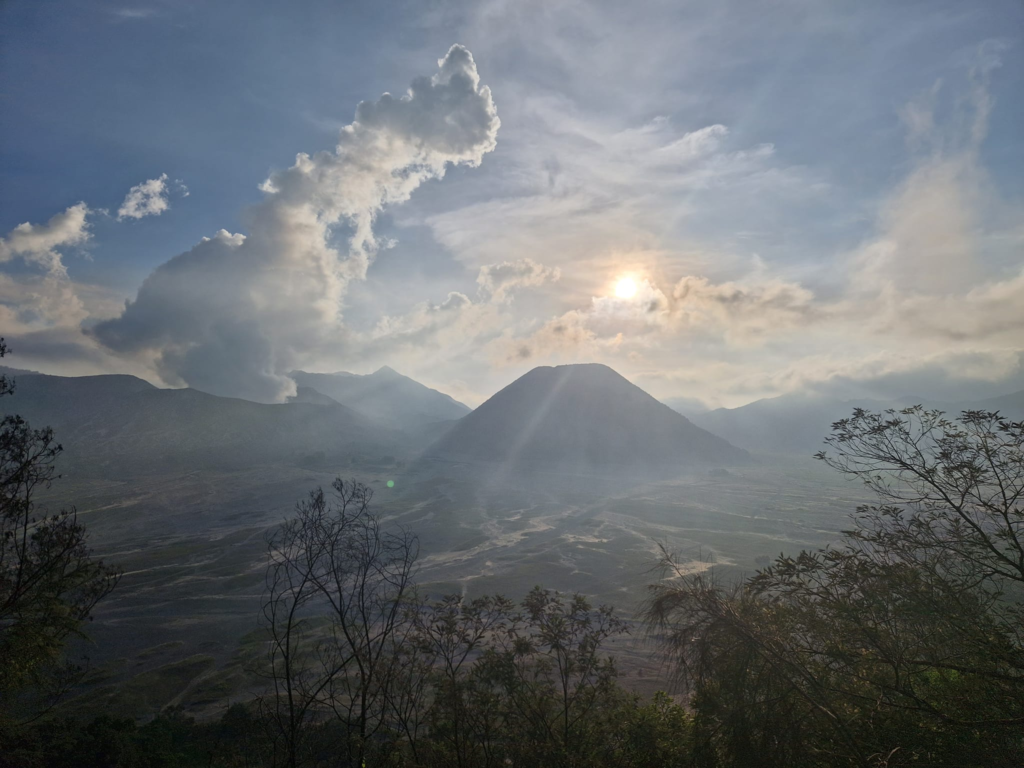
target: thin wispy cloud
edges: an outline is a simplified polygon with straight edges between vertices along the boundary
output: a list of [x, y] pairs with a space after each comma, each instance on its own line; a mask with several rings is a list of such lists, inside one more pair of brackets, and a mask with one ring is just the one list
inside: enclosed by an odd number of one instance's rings
[[147, 19], [157, 15], [158, 11], [154, 8], [142, 7], [121, 7], [107, 10], [111, 16], [118, 20], [127, 21]]

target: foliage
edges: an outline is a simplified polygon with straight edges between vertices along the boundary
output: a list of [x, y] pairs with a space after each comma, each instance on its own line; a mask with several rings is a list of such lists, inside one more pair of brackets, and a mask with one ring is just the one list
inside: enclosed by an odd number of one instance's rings
[[[18, 415], [8, 415], [0, 423], [0, 660], [0, 745], [20, 725], [34, 717], [64, 691], [75, 678], [78, 668], [63, 659], [65, 643], [73, 636], [81, 635], [81, 624], [88, 619], [96, 603], [111, 591], [118, 580], [117, 571], [92, 558], [86, 543], [86, 533], [73, 508], [50, 514], [38, 506], [35, 495], [56, 480], [55, 462], [62, 449], [49, 428], [34, 429]], [[12, 395], [16, 385], [4, 374], [0, 378], [0, 395]], [[0, 338], [0, 358], [9, 351]]]
[[[317, 489], [298, 508], [296, 518], [283, 524], [268, 540], [269, 560], [263, 614], [268, 650], [263, 670], [272, 685], [259, 702], [273, 765], [396, 765], [465, 768], [480, 766], [620, 766], [665, 764], [666, 756], [679, 756], [687, 739], [667, 731], [687, 723], [681, 708], [665, 697], [647, 707], [617, 686], [614, 661], [601, 651], [606, 640], [627, 630], [609, 607], [593, 608], [583, 595], [566, 595], [536, 587], [519, 604], [497, 595], [468, 600], [454, 594], [432, 602], [418, 597], [412, 584], [417, 541], [404, 530], [387, 528], [371, 512], [368, 488], [337, 480], [330, 498]], [[646, 728], [661, 735], [653, 742], [642, 737]]]
[[602, 650], [606, 640], [627, 630], [609, 607], [593, 608], [585, 597], [535, 588], [519, 604], [498, 595], [468, 600], [457, 594], [430, 601], [417, 596], [412, 579], [417, 551], [416, 539], [401, 529], [387, 527], [370, 512], [370, 492], [364, 485], [336, 481], [331, 497], [318, 490], [297, 506], [297, 514], [269, 535], [262, 637], [265, 653], [259, 669], [268, 679], [268, 690], [248, 705], [235, 704], [217, 721], [197, 722], [174, 708], [143, 725], [104, 714], [86, 721], [50, 716], [13, 734], [0, 758], [0, 766], [151, 768], [207, 766], [389, 766], [408, 768], [499, 766], [632, 767], [690, 765], [690, 718], [679, 704], [662, 694], [648, 703], [618, 687], [613, 659]]
[[861, 410], [834, 425], [829, 447], [817, 458], [867, 484], [879, 497], [879, 505], [860, 508], [838, 547], [778, 559], [738, 588], [724, 589], [711, 577], [699, 575], [655, 587], [647, 616], [693, 689], [697, 746], [703, 765], [828, 766], [853, 765], [1010, 766], [1024, 760], [1024, 593], [1023, 424], [1001, 421], [997, 414], [966, 412], [954, 423], [939, 413], [917, 407], [878, 415]]
[[[649, 626], [690, 688], [689, 709], [662, 693], [647, 702], [621, 688], [607, 642], [629, 630], [610, 607], [594, 607], [586, 598], [536, 587], [518, 603], [501, 596], [423, 598], [415, 589], [416, 538], [373, 515], [369, 488], [337, 480], [330, 496], [318, 489], [268, 539], [262, 665], [269, 689], [250, 706], [235, 705], [218, 722], [198, 723], [172, 709], [146, 725], [104, 716], [85, 723], [51, 718], [14, 734], [2, 759], [25, 766], [392, 766], [396, 768], [691, 766], [695, 768], [870, 766], [1017, 766], [1024, 758], [1024, 426], [983, 412], [965, 412], [956, 422], [920, 407], [877, 414], [859, 410], [836, 424], [819, 459], [870, 487], [879, 503], [859, 508], [841, 541], [828, 549], [779, 557], [741, 584], [722, 586], [712, 570], [689, 575], [665, 556], [670, 578], [658, 582], [646, 610]], [[73, 633], [102, 591], [116, 576], [94, 562], [79, 539], [69, 571], [93, 578], [54, 594], [66, 623], [47, 618], [55, 640], [37, 659], [13, 642], [24, 663], [3, 674], [34, 679], [60, 657], [61, 634]], [[36, 475], [27, 485], [3, 485], [5, 509], [32, 509], [31, 489], [49, 483], [58, 446], [14, 420], [3, 427]], [[25, 541], [54, 541], [43, 518], [29, 523]]]
[[[409, 630], [405, 602], [412, 589], [412, 572], [417, 550], [416, 539], [403, 531], [387, 531], [369, 510], [371, 490], [357, 483], [349, 484], [336, 480], [333, 501], [319, 488], [297, 507], [297, 517], [283, 524], [268, 540], [269, 561], [262, 615], [270, 639], [265, 673], [272, 681], [272, 690], [259, 699], [283, 765], [293, 766], [316, 759], [316, 753], [325, 749], [341, 750], [352, 764], [361, 765], [380, 742], [377, 735], [388, 726], [388, 709], [396, 682], [395, 651]], [[309, 724], [331, 721], [340, 744], [310, 743], [306, 738], [312, 731], [322, 737], [329, 729], [310, 730]]]
[[594, 610], [582, 595], [567, 596], [537, 587], [517, 606], [502, 597], [484, 597], [469, 603], [454, 595], [426, 608], [417, 637], [420, 643], [436, 654], [429, 662], [433, 671], [433, 702], [428, 712], [428, 736], [417, 746], [417, 757], [429, 765], [448, 766], [533, 765], [568, 766], [601, 764], [601, 753], [608, 747], [607, 714], [624, 706], [624, 694], [616, 685], [613, 659], [600, 653], [604, 640], [626, 629], [607, 606]]
[[18, 766], [22, 768], [251, 768], [266, 765], [267, 751], [258, 721], [249, 707], [237, 703], [229, 708], [219, 720], [208, 723], [199, 723], [173, 708], [142, 726], [130, 719], [100, 715], [88, 722], [63, 718], [46, 721], [22, 733], [18, 742], [12, 744], [5, 760], [0, 757], [0, 766]]

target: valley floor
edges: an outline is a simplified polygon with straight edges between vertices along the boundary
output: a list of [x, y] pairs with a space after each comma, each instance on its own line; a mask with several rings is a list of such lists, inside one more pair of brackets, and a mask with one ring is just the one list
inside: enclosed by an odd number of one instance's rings
[[[807, 459], [730, 470], [701, 471], [671, 480], [629, 482], [600, 476], [504, 475], [469, 465], [423, 464], [412, 470], [393, 467], [347, 474], [375, 488], [374, 510], [388, 522], [406, 527], [420, 539], [418, 582], [427, 595], [500, 593], [517, 600], [535, 585], [589, 595], [594, 602], [611, 604], [629, 621], [646, 596], [646, 586], [657, 579], [662, 546], [694, 570], [713, 567], [724, 579], [751, 572], [774, 555], [828, 544], [859, 501], [859, 488]], [[92, 658], [87, 683], [68, 708], [132, 715], [155, 712], [172, 703], [199, 715], [214, 715], [261, 684], [251, 671], [259, 647], [257, 619], [263, 587], [266, 532], [291, 514], [296, 502], [317, 486], [327, 487], [335, 475], [301, 468], [260, 467], [240, 472], [203, 472], [112, 482], [67, 477], [55, 485], [50, 504], [75, 503], [98, 555], [125, 570], [120, 585], [99, 608], [89, 630], [93, 642], [78, 650]], [[637, 630], [612, 644], [626, 684], [643, 692], [663, 685], [660, 662]]]

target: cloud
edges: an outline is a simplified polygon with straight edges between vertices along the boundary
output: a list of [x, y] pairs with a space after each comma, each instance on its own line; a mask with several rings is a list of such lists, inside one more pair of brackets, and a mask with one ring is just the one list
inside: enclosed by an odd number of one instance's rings
[[[598, 359], [658, 383], [662, 393], [723, 398], [732, 403], [840, 382], [846, 391], [908, 393], [895, 388], [920, 381], [920, 391], [953, 392], [1021, 382], [1024, 329], [1024, 274], [1019, 265], [1024, 242], [1023, 209], [1000, 198], [983, 165], [981, 151], [992, 106], [987, 82], [998, 61], [998, 50], [984, 45], [963, 89], [938, 83], [901, 111], [912, 161], [908, 173], [878, 203], [873, 232], [861, 245], [832, 261], [832, 275], [808, 263], [799, 268], [755, 257], [753, 269], [731, 260], [706, 260], [701, 271], [691, 270], [666, 247], [659, 248], [647, 263], [629, 263], [628, 268], [653, 274], [633, 301], [605, 296], [573, 297], [574, 305], [538, 327], [510, 333], [500, 341], [499, 360], [506, 365], [552, 358], [565, 362]], [[616, 137], [619, 148], [629, 147], [637, 164], [646, 167], [649, 157], [678, 143], [689, 184], [715, 165], [729, 133], [714, 126], [665, 143], [666, 122], [654, 122]], [[600, 276], [600, 289], [610, 293], [607, 281], [623, 271], [622, 256], [612, 253], [605, 263], [587, 264], [588, 270]], [[686, 375], [668, 390], [665, 375], [683, 367]], [[709, 175], [708, 183], [721, 184], [723, 176]], [[681, 266], [682, 277], [671, 276]]]
[[0, 273], [0, 320], [8, 336], [31, 329], [52, 326], [76, 326], [88, 315], [68, 275], [60, 249], [84, 244], [90, 237], [88, 218], [91, 211], [84, 202], [80, 202], [53, 216], [46, 224], [36, 225], [27, 222], [18, 225], [0, 240], [0, 265], [20, 258], [30, 268], [13, 275]]
[[524, 339], [510, 341], [506, 360], [562, 355], [572, 357], [616, 349], [647, 348], [675, 338], [713, 338], [747, 346], [796, 327], [815, 316], [826, 314], [826, 307], [819, 305], [811, 291], [797, 284], [770, 278], [752, 278], [742, 282], [715, 283], [703, 276], [686, 276], [677, 282], [668, 295], [647, 278], [638, 281], [636, 293], [628, 299], [612, 295], [591, 298], [589, 307], [570, 311], [547, 323]]
[[[941, 102], [947, 88], [939, 81], [899, 111], [913, 155], [913, 165], [909, 174], [883, 202], [878, 216], [879, 234], [863, 246], [853, 260], [855, 286], [870, 291], [890, 289], [901, 293], [938, 294], [958, 293], [984, 280], [987, 260], [981, 233], [1011, 229], [1022, 224], [1019, 212], [1007, 214], [993, 192], [978, 154], [987, 135], [992, 102], [989, 91], [990, 74], [998, 67], [1001, 45], [992, 40], [979, 47], [969, 71], [966, 90], [949, 96], [950, 106]], [[950, 114], [945, 121], [938, 121], [936, 114], [945, 105]]]
[[378, 322], [366, 340], [368, 347], [381, 346], [393, 347], [406, 346], [419, 347], [435, 339], [440, 332], [453, 326], [461, 324], [467, 312], [476, 306], [468, 296], [459, 292], [450, 292], [441, 303], [423, 302], [404, 315], [396, 316], [385, 315]]
[[637, 282], [636, 292], [632, 297], [626, 298], [615, 296], [592, 297], [590, 309], [585, 315], [588, 325], [600, 335], [605, 336], [626, 332], [635, 334], [644, 332], [649, 329], [662, 327], [669, 321], [670, 303], [665, 294], [648, 279], [642, 279]]
[[14, 276], [0, 273], [0, 324], [7, 336], [32, 330], [54, 327], [71, 327], [75, 329], [89, 315], [78, 296], [75, 284], [63, 274], [51, 272], [21, 274]]
[[864, 359], [851, 364], [827, 367], [819, 371], [807, 369], [805, 389], [834, 397], [853, 398], [866, 397], [935, 400], [969, 400], [976, 402], [981, 399], [1024, 388], [1024, 354], [1019, 350], [948, 351], [924, 354], [886, 354]]
[[369, 332], [351, 333], [348, 339], [351, 355], [365, 365], [372, 361], [386, 362], [400, 354], [404, 368], [422, 366], [422, 375], [429, 376], [435, 373], [438, 354], [442, 353], [448, 362], [461, 357], [471, 357], [496, 339], [507, 335], [520, 321], [511, 306], [512, 293], [523, 288], [539, 286], [559, 279], [560, 271], [540, 264], [527, 257], [515, 261], [483, 266], [478, 273], [479, 296], [476, 301], [460, 291], [450, 291], [442, 302], [427, 301], [418, 303], [404, 313], [383, 315]]
[[498, 302], [511, 301], [511, 291], [523, 287], [534, 287], [559, 280], [561, 273], [558, 268], [548, 268], [528, 258], [506, 261], [481, 267], [476, 281], [483, 291], [490, 295], [492, 300]]
[[481, 200], [453, 210], [432, 213], [424, 218], [436, 238], [466, 264], [481, 265], [518, 260], [523, 253], [546, 253], [546, 263], [563, 269], [563, 278], [579, 263], [607, 262], [615, 252], [662, 248], [679, 222], [700, 219], [710, 211], [733, 218], [737, 204], [753, 210], [747, 199], [792, 197], [805, 188], [795, 182], [797, 171], [773, 167], [774, 149], [769, 143], [733, 150], [728, 127], [717, 123], [687, 131], [663, 116], [634, 127], [619, 129], [599, 120], [587, 121], [575, 115], [571, 106], [556, 100], [531, 99], [517, 129], [524, 134], [507, 162], [505, 193], [497, 196], [481, 190]]
[[[125, 198], [118, 211], [117, 217], [119, 221], [126, 219], [140, 219], [150, 215], [157, 216], [170, 209], [169, 196], [170, 191], [167, 174], [163, 173], [159, 177], [145, 181], [131, 188]], [[179, 179], [175, 183], [178, 193], [183, 197], [187, 197], [189, 193], [188, 189]]]
[[821, 314], [824, 308], [817, 306], [812, 292], [798, 284], [772, 278], [742, 282], [713, 283], [704, 277], [686, 276], [673, 287], [673, 313], [686, 329], [719, 329], [729, 340], [750, 342], [771, 333], [788, 330]]
[[1019, 350], [930, 350], [907, 348], [903, 349], [877, 349], [872, 353], [849, 359], [829, 353], [811, 354], [786, 366], [767, 370], [737, 370], [734, 376], [726, 377], [725, 391], [779, 394], [796, 391], [807, 391], [842, 398], [906, 398], [932, 400], [980, 399], [1024, 387], [1024, 354]]
[[[575, 18], [570, 5], [499, 2], [490, 6], [487, 83], [504, 95], [501, 151], [487, 156], [486, 170], [412, 192], [454, 162], [472, 166], [492, 147], [498, 120], [473, 68], [464, 90], [440, 92], [442, 71], [411, 89], [363, 106], [330, 152], [302, 155], [265, 181], [263, 201], [227, 232], [221, 231], [155, 271], [130, 304], [92, 336], [123, 356], [118, 366], [151, 365], [167, 382], [273, 400], [290, 385], [277, 377], [291, 367], [364, 370], [384, 363], [441, 385], [457, 377], [484, 396], [530, 365], [600, 359], [667, 395], [689, 395], [726, 404], [839, 382], [849, 389], [912, 387], [916, 370], [923, 381], [1011, 382], [1008, 365], [1024, 339], [1024, 212], [1005, 166], [989, 178], [984, 163], [1019, 159], [1005, 144], [1006, 122], [993, 123], [993, 145], [982, 151], [993, 106], [988, 80], [998, 85], [999, 46], [986, 45], [973, 62], [950, 50], [909, 61], [900, 56], [872, 60], [871, 68], [904, 72], [868, 95], [859, 90], [869, 72], [825, 68], [797, 81], [775, 51], [795, 33], [766, 38], [764, 24], [737, 26], [721, 17], [647, 20], [639, 37], [614, 5]], [[111, 314], [81, 286], [49, 279], [46, 269], [27, 276], [20, 260], [0, 288], [0, 304], [21, 309], [2, 324], [37, 334], [50, 320], [65, 330]], [[627, 273], [639, 283], [634, 300], [610, 296], [616, 280]], [[909, 81], [922, 92], [894, 115]], [[449, 70], [467, 73], [465, 57], [452, 55]], [[61, 336], [37, 348], [64, 350]], [[396, 228], [403, 243], [384, 255]], [[795, 48], [813, 62], [821, 51]], [[836, 93], [852, 107], [835, 111]], [[365, 292], [355, 287], [370, 268]], [[471, 137], [459, 147], [459, 125]], [[410, 204], [380, 213], [412, 195]]]
[[599, 356], [624, 344], [639, 344], [646, 335], [661, 330], [671, 321], [670, 302], [663, 292], [647, 279], [640, 279], [635, 294], [629, 298], [610, 296], [592, 297], [588, 308], [571, 310], [545, 323], [524, 337], [507, 336], [498, 342], [495, 359], [500, 365], [538, 359], [587, 359], [591, 356]]
[[859, 310], [868, 331], [900, 339], [903, 344], [975, 346], [982, 353], [996, 345], [1019, 350], [1024, 333], [1024, 274], [1020, 268], [1020, 254], [1024, 248], [1024, 217], [1019, 206], [1008, 204], [998, 196], [984, 169], [979, 152], [987, 135], [992, 100], [989, 94], [989, 78], [999, 64], [1000, 44], [990, 41], [977, 49], [969, 72], [966, 93], [951, 94], [945, 122], [935, 118], [947, 89], [940, 81], [901, 111], [910, 145], [916, 154], [911, 172], [880, 208], [877, 233], [852, 254], [849, 304]]
[[115, 19], [124, 21], [133, 20], [139, 20], [149, 18], [157, 14], [157, 10], [152, 8], [132, 7], [124, 7], [122, 8], [111, 9], [108, 11]]
[[939, 293], [953, 292], [975, 281], [980, 267], [976, 236], [980, 226], [977, 204], [982, 183], [977, 165], [968, 153], [958, 155], [931, 157], [920, 163], [887, 201], [880, 214], [881, 236], [864, 246], [855, 264], [856, 274], [854, 282], [872, 292], [890, 286], [902, 292]]
[[[374, 218], [385, 206], [405, 201], [423, 181], [442, 177], [449, 165], [479, 166], [485, 154], [494, 149], [500, 123], [489, 88], [481, 84], [475, 63], [468, 49], [455, 44], [439, 62], [435, 75], [415, 79], [407, 93], [358, 104], [354, 121], [342, 129], [335, 150], [298, 155], [292, 167], [273, 173], [261, 186], [265, 199], [248, 211], [246, 236], [221, 231], [154, 270], [119, 317], [96, 326], [96, 338], [122, 355], [152, 357], [162, 378], [170, 384], [186, 384], [211, 392], [265, 401], [281, 401], [293, 392], [294, 384], [286, 374], [318, 350], [336, 350], [348, 335], [341, 323], [341, 304], [350, 281], [363, 279], [379, 247], [373, 231]], [[343, 236], [348, 240], [346, 249], [334, 244]]]
[[578, 310], [571, 310], [561, 316], [545, 323], [541, 327], [525, 338], [503, 338], [498, 342], [494, 361], [497, 365], [525, 363], [540, 364], [543, 359], [598, 359], [599, 348], [609, 342], [600, 339], [590, 326], [586, 314]]
[[508, 314], [504, 305], [490, 301], [475, 301], [461, 292], [453, 291], [441, 302], [421, 302], [401, 315], [384, 315], [369, 332], [353, 334], [351, 338], [351, 354], [365, 365], [372, 361], [376, 364], [392, 361], [400, 355], [404, 369], [420, 371], [419, 375], [436, 378], [443, 383], [443, 377], [438, 377], [437, 362], [441, 355], [449, 363], [459, 359], [470, 360], [480, 357], [480, 350], [491, 340], [501, 335], [516, 320]]
[[948, 342], [998, 342], [1018, 346], [1024, 338], [1024, 269], [1014, 276], [976, 286], [965, 293], [940, 296], [910, 295], [895, 303], [884, 327], [890, 330], [897, 327], [907, 328], [920, 337], [933, 337]]
[[39, 364], [49, 367], [56, 362], [64, 373], [91, 373], [106, 372], [118, 366], [81, 332], [82, 324], [92, 318], [109, 317], [118, 310], [118, 302], [107, 289], [71, 280], [61, 252], [90, 241], [89, 218], [93, 211], [83, 203], [77, 203], [50, 218], [45, 224], [21, 223], [0, 240], [0, 328], [8, 342], [17, 350], [19, 358], [28, 366]]
[[0, 263], [7, 262], [18, 257], [42, 267], [51, 274], [67, 275], [58, 248], [83, 244], [90, 238], [87, 217], [91, 212], [84, 202], [80, 202], [53, 216], [46, 224], [36, 225], [27, 222], [20, 224], [0, 240]]

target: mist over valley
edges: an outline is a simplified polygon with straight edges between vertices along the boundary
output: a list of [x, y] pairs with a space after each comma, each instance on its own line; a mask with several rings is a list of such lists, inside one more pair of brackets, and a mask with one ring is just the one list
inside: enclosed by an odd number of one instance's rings
[[[698, 422], [727, 424], [735, 441], [761, 450], [745, 451], [671, 411], [604, 365], [577, 365], [535, 369], [473, 410], [390, 370], [369, 376], [296, 374], [300, 394], [289, 404], [263, 404], [184, 390], [159, 389], [131, 376], [58, 377], [18, 372], [16, 394], [2, 402], [4, 408], [55, 428], [68, 444], [58, 466], [63, 476], [44, 497], [48, 506], [76, 505], [97, 555], [125, 569], [117, 591], [97, 608], [89, 654], [95, 667], [78, 705], [132, 714], [173, 704], [210, 714], [259, 683], [246, 670], [246, 639], [256, 630], [267, 556], [265, 537], [313, 487], [328, 487], [334, 478], [357, 478], [374, 490], [374, 507], [383, 520], [415, 532], [421, 548], [416, 575], [425, 594], [523, 595], [539, 583], [615, 605], [626, 618], [643, 602], [663, 546], [695, 573], [713, 566], [725, 579], [749, 574], [779, 554], [826, 545], [838, 535], [852, 506], [868, 498], [863, 491], [810, 459], [818, 445], [794, 443], [794, 437], [848, 414], [851, 403], [767, 402], [692, 417]], [[619, 643], [628, 684], [643, 690], [656, 684], [659, 663], [639, 636]], [[1005, 405], [1008, 417], [1023, 397], [1021, 393], [978, 406]], [[351, 407], [331, 383], [355, 381]], [[140, 681], [168, 675], [174, 680], [149, 691]], [[392, 386], [361, 387], [381, 376]], [[333, 398], [311, 387], [320, 382]]]

